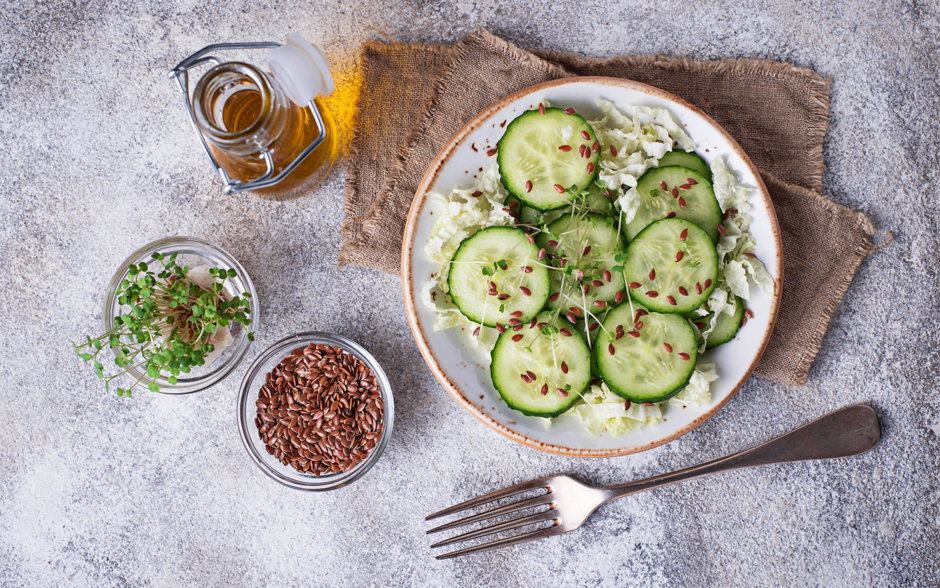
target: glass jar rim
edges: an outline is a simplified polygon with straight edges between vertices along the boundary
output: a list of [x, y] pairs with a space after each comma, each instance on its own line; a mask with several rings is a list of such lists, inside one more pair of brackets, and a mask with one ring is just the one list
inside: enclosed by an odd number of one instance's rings
[[[265, 122], [271, 116], [274, 109], [274, 92], [266, 74], [256, 67], [248, 63], [232, 61], [219, 64], [207, 71], [198, 81], [193, 94], [193, 110], [197, 120], [197, 124], [203, 132], [208, 133], [215, 141], [226, 142], [235, 142], [249, 138], [263, 130]], [[213, 116], [207, 116], [203, 96], [209, 84], [217, 77], [227, 73], [235, 73], [245, 76], [255, 83], [262, 98], [262, 108], [257, 118], [251, 125], [239, 131], [229, 131], [217, 125]]]

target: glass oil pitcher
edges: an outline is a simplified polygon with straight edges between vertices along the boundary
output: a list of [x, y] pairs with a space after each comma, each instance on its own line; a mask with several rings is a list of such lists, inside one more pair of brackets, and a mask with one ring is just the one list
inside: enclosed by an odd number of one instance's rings
[[[300, 197], [318, 186], [328, 175], [336, 159], [338, 147], [335, 123], [320, 98], [330, 94], [335, 88], [327, 59], [320, 49], [299, 35], [291, 34], [285, 43], [234, 43], [209, 45], [182, 61], [168, 75], [180, 85], [191, 122], [214, 168], [221, 178], [225, 195], [249, 191], [266, 199], [282, 201]], [[270, 72], [248, 63], [235, 61], [225, 62], [211, 54], [220, 50], [269, 49], [266, 59]], [[213, 65], [198, 81], [191, 96], [188, 82], [189, 70], [207, 64]]]

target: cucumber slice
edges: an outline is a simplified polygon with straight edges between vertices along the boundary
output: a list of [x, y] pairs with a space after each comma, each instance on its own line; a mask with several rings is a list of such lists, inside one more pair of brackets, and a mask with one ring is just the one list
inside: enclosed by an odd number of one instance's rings
[[719, 314], [714, 330], [709, 335], [707, 339], [706, 349], [711, 349], [728, 342], [732, 340], [740, 329], [744, 315], [745, 307], [744, 301], [740, 298], [736, 296], [736, 305], [734, 315], [723, 313]]
[[687, 168], [697, 172], [711, 183], [712, 181], [712, 173], [707, 163], [695, 153], [680, 151], [672, 151], [666, 153], [659, 161], [658, 167], [675, 166], [679, 166]]
[[503, 204], [503, 210], [508, 212], [513, 218], [518, 227], [519, 224], [533, 224], [531, 223], [526, 223], [522, 221], [522, 216], [527, 207], [512, 195], [508, 195]]
[[677, 394], [694, 373], [697, 356], [697, 346], [693, 329], [681, 315], [650, 312], [640, 304], [621, 304], [609, 312], [603, 324], [603, 331], [598, 335], [595, 353], [598, 367], [602, 378], [615, 393], [634, 402], [661, 402]]
[[579, 204], [592, 212], [607, 216], [617, 217], [620, 211], [615, 205], [615, 198], [605, 195], [609, 193], [592, 182], [586, 194], [582, 195]]
[[538, 225], [543, 218], [543, 212], [528, 206], [522, 205], [519, 216], [519, 222], [528, 225]]
[[586, 333], [585, 328], [585, 321], [579, 318], [576, 322], [574, 329], [578, 331], [585, 338], [590, 339], [589, 346], [591, 353], [591, 373], [593, 378], [601, 377], [597, 365], [596, 357], [592, 350], [596, 347], [596, 340], [601, 331], [599, 327], [607, 313], [598, 316], [599, 321], [591, 319]]
[[507, 190], [527, 205], [540, 210], [553, 210], [568, 204], [582, 191], [587, 190], [596, 175], [599, 155], [592, 147], [597, 141], [592, 127], [579, 115], [566, 113], [560, 108], [545, 108], [542, 115], [539, 110], [526, 111], [510, 123], [497, 145], [499, 170], [502, 181]]
[[[582, 192], [580, 196], [574, 200], [573, 204], [579, 206], [588, 211], [607, 216], [617, 217], [619, 209], [615, 207], [614, 199], [604, 195], [602, 189], [592, 182], [587, 192]], [[562, 208], [550, 211], [542, 211], [525, 205], [514, 196], [510, 195], [506, 200], [508, 206], [518, 214], [518, 223], [524, 225], [533, 225], [548, 224], [558, 219], [568, 211]], [[519, 203], [513, 207], [512, 202]]]
[[685, 167], [669, 166], [649, 169], [639, 180], [636, 188], [640, 196], [640, 203], [634, 219], [627, 225], [626, 232], [627, 239], [632, 241], [638, 233], [651, 223], [661, 219], [674, 217], [689, 220], [705, 230], [717, 242], [719, 235], [717, 226], [721, 221], [722, 212], [711, 185], [701, 174]]
[[632, 298], [653, 311], [667, 313], [689, 313], [704, 304], [716, 286], [718, 271], [718, 257], [715, 244], [706, 232], [691, 222], [672, 217], [652, 223], [636, 236], [627, 249], [627, 260], [624, 264], [624, 276]]
[[529, 416], [554, 417], [568, 410], [579, 398], [591, 380], [591, 355], [582, 336], [562, 320], [553, 319], [555, 313], [543, 312], [536, 317], [537, 327], [526, 325], [518, 331], [510, 330], [500, 335], [491, 354], [491, 376], [495, 386], [507, 405]]
[[[517, 215], [517, 225], [523, 225], [537, 227], [541, 225], [547, 224], [555, 220], [564, 213], [564, 209], [559, 209], [552, 211], [544, 212], [526, 205], [513, 195], [509, 195], [506, 199], [506, 203]], [[516, 202], [516, 206], [511, 205]]]
[[[711, 349], [728, 342], [731, 341], [739, 330], [744, 316], [745, 306], [745, 302], [739, 297], [735, 297], [735, 312], [732, 314], [723, 313], [719, 314], [714, 330], [709, 334], [706, 346], [706, 350]], [[687, 316], [700, 332], [707, 329], [714, 313], [710, 313], [704, 316], [692, 315]]]
[[[542, 308], [548, 299], [550, 286], [548, 271], [544, 266], [535, 263], [539, 249], [522, 229], [511, 227], [492, 227], [478, 231], [461, 243], [453, 257], [448, 278], [449, 292], [454, 303], [469, 320], [489, 326], [506, 325], [513, 321], [529, 322]], [[527, 273], [524, 267], [528, 267], [532, 270]]]
[[[591, 213], [581, 215], [572, 209], [547, 227], [550, 234], [540, 233], [536, 238], [536, 244], [553, 257], [552, 264], [572, 271], [551, 270], [550, 274], [551, 292], [549, 308], [578, 309], [574, 311], [575, 316], [582, 316], [584, 311], [599, 312], [614, 300], [619, 291], [622, 297], [625, 286], [623, 274], [613, 269], [617, 265], [614, 256], [625, 250], [625, 243], [617, 227], [618, 220]], [[595, 305], [596, 300], [602, 302], [603, 306]], [[562, 258], [566, 263], [561, 265]], [[584, 292], [586, 286], [589, 292]]]

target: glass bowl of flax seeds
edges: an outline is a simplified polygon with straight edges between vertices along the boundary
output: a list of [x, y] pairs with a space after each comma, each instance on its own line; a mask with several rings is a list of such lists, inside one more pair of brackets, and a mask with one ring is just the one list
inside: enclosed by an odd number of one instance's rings
[[285, 338], [264, 351], [251, 365], [242, 382], [237, 405], [239, 430], [242, 441], [250, 457], [265, 474], [284, 485], [301, 490], [326, 491], [351, 484], [363, 476], [381, 457], [391, 433], [394, 414], [392, 391], [385, 373], [372, 355], [358, 344], [342, 336], [319, 332], [307, 332]]

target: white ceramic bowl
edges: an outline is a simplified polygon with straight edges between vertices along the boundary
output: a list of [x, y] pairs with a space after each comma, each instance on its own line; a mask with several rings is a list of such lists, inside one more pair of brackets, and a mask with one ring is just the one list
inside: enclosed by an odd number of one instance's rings
[[[736, 393], [753, 371], [769, 340], [777, 314], [782, 290], [783, 267], [780, 231], [770, 198], [755, 166], [731, 136], [697, 108], [668, 93], [646, 85], [613, 78], [589, 77], [557, 80], [523, 90], [487, 108], [460, 130], [438, 155], [418, 189], [410, 211], [403, 242], [402, 275], [405, 302], [410, 324], [421, 352], [437, 378], [458, 403], [491, 428], [513, 440], [542, 451], [578, 457], [609, 457], [647, 450], [682, 436], [708, 419]], [[428, 259], [423, 249], [435, 220], [432, 213], [443, 209], [439, 199], [429, 198], [430, 193], [448, 194], [454, 187], [471, 188], [480, 168], [487, 169], [492, 160], [484, 153], [503, 136], [503, 124], [546, 99], [554, 106], [573, 107], [588, 119], [601, 115], [595, 98], [604, 98], [619, 106], [643, 105], [669, 108], [698, 146], [697, 153], [709, 161], [722, 155], [744, 183], [754, 188], [750, 198], [754, 220], [750, 229], [757, 243], [756, 252], [776, 281], [775, 296], [769, 296], [756, 287], [751, 287], [751, 299], [747, 304], [755, 315], [731, 342], [700, 355], [699, 363], [716, 363], [719, 379], [712, 383], [712, 401], [701, 408], [686, 408], [664, 405], [665, 422], [617, 437], [604, 435], [596, 439], [584, 430], [577, 418], [562, 419], [548, 427], [542, 418], [528, 417], [507, 407], [490, 381], [488, 354], [472, 345], [466, 332], [460, 328], [433, 332], [434, 314], [420, 300], [421, 286], [439, 267]]]

